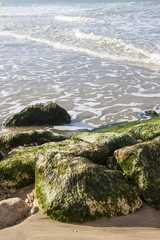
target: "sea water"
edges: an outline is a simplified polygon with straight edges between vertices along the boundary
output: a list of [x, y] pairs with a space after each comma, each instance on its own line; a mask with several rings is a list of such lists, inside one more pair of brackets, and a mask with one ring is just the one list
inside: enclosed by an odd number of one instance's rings
[[55, 128], [62, 129], [72, 129], [91, 128], [118, 122], [139, 120], [145, 117], [144, 110], [153, 109], [160, 113], [160, 0], [154, 0], [69, 0], [3, 0], [0, 4], [0, 110], [1, 134], [4, 130], [3, 123], [8, 117], [21, 110], [28, 105], [42, 102], [55, 101], [69, 112], [72, 118], [72, 124]]

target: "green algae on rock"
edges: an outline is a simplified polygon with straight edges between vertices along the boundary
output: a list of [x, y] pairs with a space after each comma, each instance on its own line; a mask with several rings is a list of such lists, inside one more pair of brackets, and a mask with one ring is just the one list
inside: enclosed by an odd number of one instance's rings
[[134, 212], [142, 206], [142, 202], [131, 186], [127, 182], [122, 173], [118, 171], [108, 170], [103, 166], [100, 166], [83, 157], [74, 157], [73, 155], [64, 153], [56, 153], [58, 154], [51, 153], [46, 156], [42, 155], [39, 155], [36, 165], [36, 181], [35, 179], [36, 196], [45, 212], [49, 216], [59, 221], [70, 222], [84, 222], [96, 219], [103, 216], [110, 217], [129, 214]]
[[158, 116], [157, 112], [154, 110], [146, 110], [145, 112], [146, 116], [151, 116], [155, 117]]
[[133, 145], [137, 143], [137, 142], [138, 141], [128, 134], [122, 133], [108, 132], [106, 133], [100, 132], [95, 131], [97, 132], [92, 131], [94, 132], [89, 132], [79, 133], [73, 136], [72, 139], [80, 139], [84, 141], [91, 142], [89, 143], [95, 144], [104, 148], [108, 149], [108, 157], [112, 156], [114, 151], [117, 149], [124, 147], [124, 146]]
[[69, 139], [67, 140], [55, 143], [51, 143], [47, 145], [45, 143], [43, 147], [46, 147], [46, 152], [48, 152], [47, 150], [51, 149], [52, 152], [56, 153], [60, 152], [61, 153], [70, 154], [74, 156], [75, 157], [81, 156], [89, 159], [94, 162], [99, 164], [106, 165], [107, 163], [108, 152], [108, 148], [94, 144], [85, 141], [79, 140], [73, 140]]
[[29, 151], [28, 148], [22, 148], [24, 149], [19, 149], [14, 151], [0, 161], [0, 190], [11, 189], [20, 189], [28, 186], [34, 183], [35, 177], [35, 168], [36, 156], [36, 152], [32, 151]]
[[[11, 153], [1, 160], [0, 165], [0, 186], [6, 189], [10, 189], [15, 188], [19, 189], [30, 185], [30, 184], [34, 183], [34, 178], [35, 166], [36, 158], [40, 155], [55, 154], [59, 153], [59, 152], [72, 155], [76, 157], [81, 156], [87, 157], [92, 160], [101, 164], [106, 164], [106, 161], [108, 152], [104, 148], [82, 141], [75, 141], [70, 139], [58, 142], [50, 142], [39, 146], [25, 147], [18, 149], [13, 149]], [[59, 135], [58, 138], [59, 140]]]
[[11, 133], [5, 134], [0, 136], [0, 149], [3, 153], [7, 153], [12, 150], [10, 149], [17, 148], [15, 147], [31, 144], [35, 145], [33, 144], [39, 145], [44, 143], [53, 141], [56, 142], [64, 140], [65, 139], [67, 139], [61, 135], [54, 133], [50, 131], [39, 130], [37, 131], [29, 131], [18, 133]]
[[138, 143], [138, 141], [143, 141], [150, 140], [160, 135], [160, 117], [156, 117], [149, 120], [133, 122], [129, 122], [123, 123], [113, 126], [104, 128], [99, 130], [88, 132], [82, 132], [78, 133], [73, 136], [72, 135], [72, 139], [81, 139], [89, 142], [96, 143], [100, 145], [107, 145], [112, 155], [114, 151], [115, 150], [121, 148], [125, 146], [129, 146]]
[[5, 125], [10, 127], [15, 126], [24, 126], [43, 125], [57, 125], [66, 123], [70, 123], [71, 119], [70, 115], [68, 114], [66, 110], [62, 108], [58, 105], [55, 103], [50, 103], [46, 104], [42, 104], [30, 105], [24, 109], [20, 112], [14, 115], [5, 122]]
[[131, 146], [125, 147], [116, 151], [115, 151], [114, 155], [121, 167], [124, 173], [128, 178], [137, 188], [139, 192], [139, 193], [147, 202], [149, 204], [156, 208], [160, 209], [160, 153], [160, 137], [157, 137], [151, 141], [140, 143], [133, 146]]

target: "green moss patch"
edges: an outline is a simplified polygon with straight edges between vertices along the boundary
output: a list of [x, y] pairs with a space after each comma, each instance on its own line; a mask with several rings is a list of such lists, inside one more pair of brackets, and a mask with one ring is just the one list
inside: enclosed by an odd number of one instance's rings
[[36, 166], [36, 195], [46, 214], [59, 221], [70, 222], [84, 222], [96, 219], [103, 216], [110, 217], [128, 214], [133, 212], [137, 209], [141, 207], [142, 203], [140, 199], [131, 186], [127, 182], [121, 172], [108, 170], [106, 168], [93, 163], [88, 159], [81, 157], [76, 157], [63, 153], [56, 154], [50, 154], [44, 157], [44, 155], [39, 156]]
[[154, 207], [160, 209], [160, 193], [159, 195], [160, 189], [160, 137], [158, 137], [154, 139], [154, 140], [142, 143], [137, 144], [133, 146], [123, 148], [116, 151], [115, 152], [115, 156], [123, 171], [131, 182], [137, 187], [141, 196], [150, 204]]

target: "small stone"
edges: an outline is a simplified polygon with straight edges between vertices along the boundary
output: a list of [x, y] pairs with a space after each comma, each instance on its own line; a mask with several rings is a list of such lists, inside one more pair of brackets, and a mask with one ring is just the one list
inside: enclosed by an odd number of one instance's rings
[[145, 111], [146, 116], [154, 116], [152, 117], [158, 116], [157, 112], [154, 110], [149, 110]]
[[39, 210], [40, 209], [36, 206], [35, 206], [31, 208], [30, 213], [32, 214], [36, 214]]
[[28, 211], [28, 206], [22, 199], [18, 198], [9, 198], [11, 199], [4, 200], [0, 202], [0, 229], [2, 229], [9, 226], [13, 225], [22, 220], [26, 215]]

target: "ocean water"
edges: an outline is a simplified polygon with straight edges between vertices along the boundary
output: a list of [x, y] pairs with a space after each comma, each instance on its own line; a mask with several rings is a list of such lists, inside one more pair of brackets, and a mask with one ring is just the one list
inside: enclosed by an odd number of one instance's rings
[[81, 0], [15, 0], [1, 0], [0, 5], [0, 113], [1, 133], [7, 131], [3, 126], [4, 121], [13, 114], [21, 110], [29, 104], [33, 104], [41, 102], [55, 101], [61, 106], [68, 110], [72, 117], [72, 124], [54, 128], [61, 130], [92, 128], [118, 122], [139, 120], [145, 118], [144, 111], [148, 109], [154, 109], [160, 114], [160, 0], [154, 0]]

